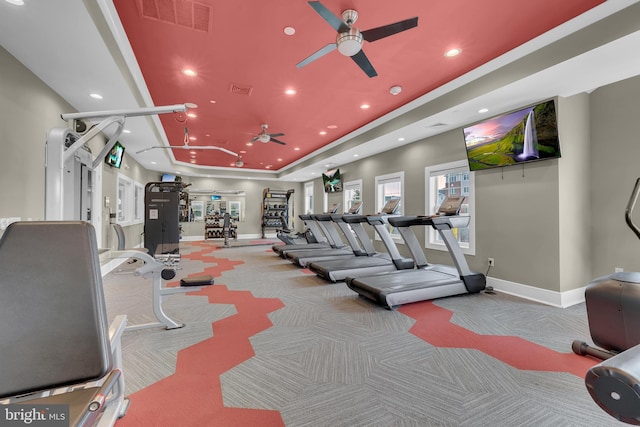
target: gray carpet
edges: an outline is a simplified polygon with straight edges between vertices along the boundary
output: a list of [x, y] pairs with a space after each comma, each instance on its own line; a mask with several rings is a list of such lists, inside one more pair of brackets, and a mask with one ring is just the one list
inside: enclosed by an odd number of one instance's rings
[[[359, 297], [342, 283], [331, 284], [296, 267], [272, 253], [269, 246], [244, 246], [216, 250], [213, 256], [245, 261], [216, 279], [216, 285], [224, 284], [231, 290], [248, 290], [257, 298], [279, 298], [286, 306], [268, 315], [274, 326], [250, 338], [255, 356], [225, 372], [221, 378], [225, 406], [279, 411], [286, 426], [604, 426], [621, 425], [602, 411], [589, 397], [582, 379], [567, 373], [520, 371], [475, 349], [437, 348], [408, 332], [414, 320], [399, 312], [385, 310]], [[514, 335], [561, 352], [569, 352], [572, 339], [589, 340], [584, 304], [565, 309], [554, 308], [502, 294], [480, 294], [436, 300], [436, 304], [454, 312], [453, 322], [479, 334]], [[168, 331], [154, 329], [125, 333], [123, 358], [128, 394], [173, 373], [177, 351], [213, 335], [211, 323], [235, 314], [235, 306], [227, 304], [208, 304], [205, 297], [177, 295], [167, 298], [164, 307], [169, 316], [187, 324], [185, 328]], [[139, 277], [111, 274], [104, 279], [109, 315], [127, 314], [131, 323], [151, 321], [150, 283]], [[203, 271], [206, 266], [203, 262], [182, 259], [178, 278]], [[184, 242], [180, 253], [187, 254], [202, 249]]]

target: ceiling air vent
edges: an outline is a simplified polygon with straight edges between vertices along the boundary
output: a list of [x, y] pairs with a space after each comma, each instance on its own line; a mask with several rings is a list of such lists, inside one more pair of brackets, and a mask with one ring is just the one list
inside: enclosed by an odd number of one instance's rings
[[192, 29], [206, 32], [210, 31], [210, 26], [212, 10], [210, 6], [197, 2], [186, 0], [142, 0], [142, 14], [144, 17], [169, 23]]
[[440, 122], [437, 123], [425, 126], [428, 128], [434, 128], [447, 126], [447, 124]]
[[240, 95], [244, 95], [247, 96], [251, 95], [253, 88], [253, 87], [231, 83], [229, 87], [229, 92]]

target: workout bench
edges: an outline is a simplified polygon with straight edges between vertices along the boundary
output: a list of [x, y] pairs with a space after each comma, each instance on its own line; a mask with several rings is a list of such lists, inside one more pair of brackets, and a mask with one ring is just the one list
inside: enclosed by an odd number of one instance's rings
[[63, 425], [76, 426], [95, 425], [110, 426], [127, 412], [128, 402], [124, 397], [124, 380], [122, 369], [120, 338], [126, 322], [126, 316], [117, 316], [109, 328], [104, 300], [97, 244], [93, 227], [87, 223], [78, 221], [16, 222], [7, 228], [0, 242], [0, 321], [3, 326], [0, 336], [0, 404], [6, 405], [0, 413], [0, 421], [19, 420], [29, 414], [49, 422], [64, 419]]

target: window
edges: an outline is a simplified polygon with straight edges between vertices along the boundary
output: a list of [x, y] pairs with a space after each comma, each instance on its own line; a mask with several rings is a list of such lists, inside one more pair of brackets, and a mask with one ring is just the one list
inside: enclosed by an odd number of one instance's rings
[[144, 189], [142, 185], [119, 173], [117, 174], [117, 210], [116, 215], [118, 224], [125, 225], [131, 225], [136, 223], [140, 223], [144, 221]]
[[[388, 201], [393, 198], [400, 198], [400, 203], [398, 206], [396, 213], [402, 215], [403, 209], [402, 201], [404, 192], [403, 190], [404, 172], [396, 173], [375, 177], [376, 195], [376, 212], [380, 212]], [[402, 241], [402, 240], [397, 230], [389, 225], [387, 225], [394, 240]], [[376, 233], [376, 239], [380, 239], [379, 238]]]
[[134, 207], [134, 222], [138, 223], [144, 221], [144, 188], [142, 185], [135, 183]]
[[314, 191], [314, 181], [304, 183], [304, 212], [307, 214], [313, 213], [314, 211], [313, 195]]
[[[425, 169], [426, 190], [425, 199], [426, 203], [425, 212], [431, 214], [435, 213], [447, 195], [461, 195], [467, 197], [459, 214], [471, 216], [469, 227], [453, 230], [460, 246], [465, 254], [475, 255], [474, 201], [475, 195], [474, 174], [469, 172], [467, 161], [459, 161], [450, 163], [427, 167]], [[428, 227], [425, 232], [425, 246], [430, 249], [447, 250], [439, 234], [432, 227]]]
[[343, 201], [344, 211], [347, 212], [357, 202], [362, 202], [362, 180], [357, 180], [355, 181], [345, 182], [344, 185]]

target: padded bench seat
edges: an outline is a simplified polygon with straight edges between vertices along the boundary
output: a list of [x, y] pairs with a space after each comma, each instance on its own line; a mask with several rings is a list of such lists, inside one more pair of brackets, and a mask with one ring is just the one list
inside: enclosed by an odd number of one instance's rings
[[214, 284], [214, 280], [213, 276], [209, 275], [203, 275], [201, 276], [196, 276], [184, 278], [180, 280], [180, 286], [184, 287], [193, 286], [199, 286], [212, 285]]

